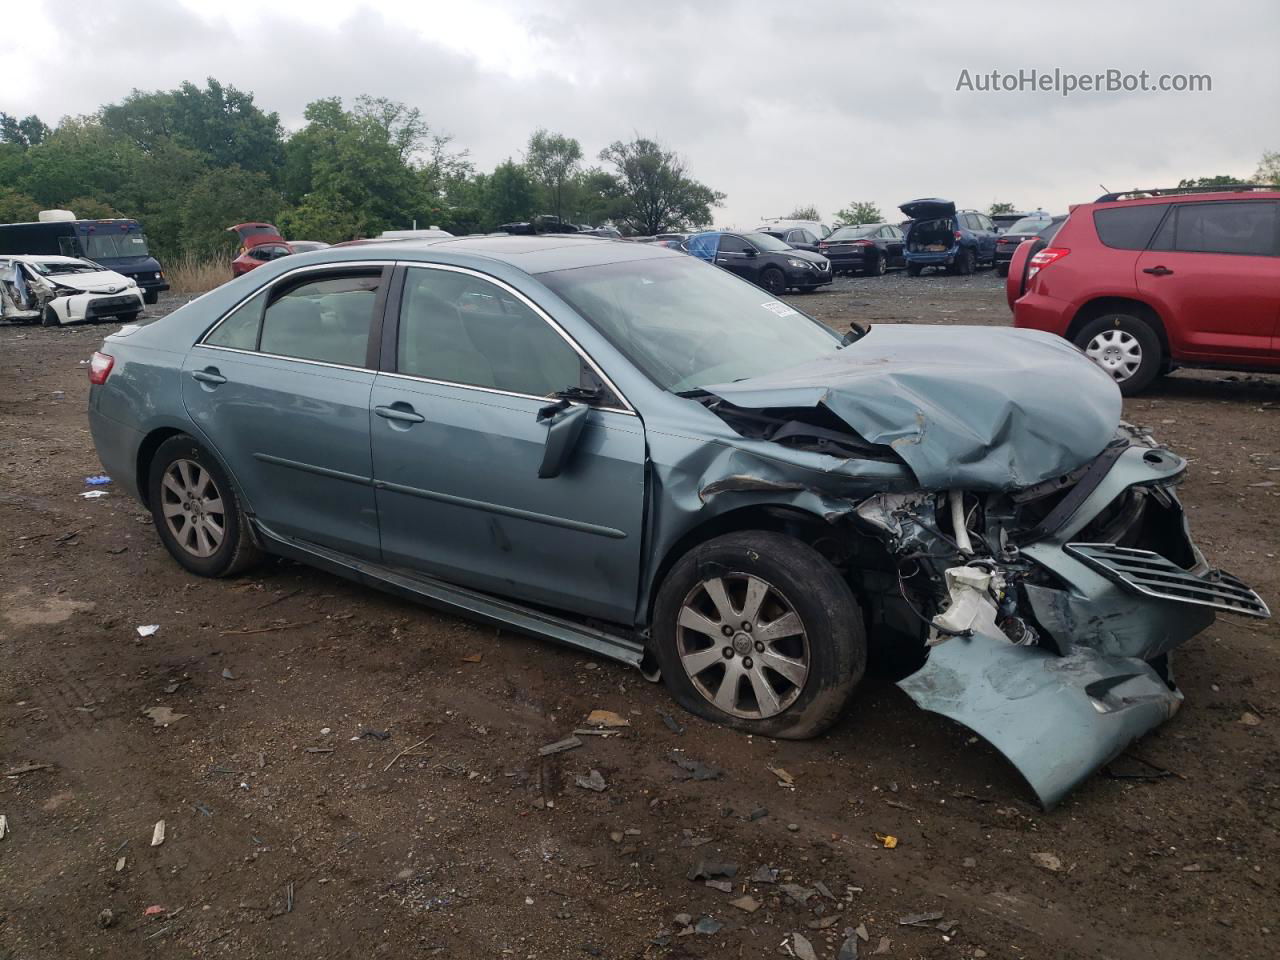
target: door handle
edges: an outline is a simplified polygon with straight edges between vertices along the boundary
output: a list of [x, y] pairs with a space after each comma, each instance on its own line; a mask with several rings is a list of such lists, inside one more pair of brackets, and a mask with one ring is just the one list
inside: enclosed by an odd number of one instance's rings
[[227, 383], [227, 378], [221, 375], [216, 367], [208, 367], [204, 369], [193, 371], [191, 375], [196, 380], [200, 382], [212, 385], [218, 385]]
[[1153, 267], [1143, 268], [1144, 273], [1158, 276], [1171, 275], [1174, 271], [1162, 265], [1158, 265]]
[[386, 419], [406, 423], [421, 423], [425, 421], [425, 417], [417, 413], [407, 404], [395, 404], [390, 406], [376, 406], [374, 410], [375, 414]]

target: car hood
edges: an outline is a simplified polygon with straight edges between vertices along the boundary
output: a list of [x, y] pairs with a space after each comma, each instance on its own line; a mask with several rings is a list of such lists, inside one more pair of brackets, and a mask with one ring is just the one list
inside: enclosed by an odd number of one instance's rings
[[952, 216], [956, 213], [955, 202], [937, 198], [926, 198], [911, 201], [900, 205], [899, 209], [908, 217], [914, 220], [940, 218]]
[[704, 388], [734, 406], [751, 409], [825, 407], [869, 443], [891, 446], [926, 489], [1012, 490], [1059, 477], [1093, 460], [1113, 437], [1121, 416], [1121, 396], [1114, 382], [1065, 340], [1036, 331], [1001, 328], [879, 325], [858, 341], [827, 357], [768, 375]]
[[103, 270], [90, 273], [70, 274], [55, 274], [45, 278], [62, 288], [89, 293], [101, 293], [105, 294], [125, 292], [131, 281], [120, 274], [110, 270]]

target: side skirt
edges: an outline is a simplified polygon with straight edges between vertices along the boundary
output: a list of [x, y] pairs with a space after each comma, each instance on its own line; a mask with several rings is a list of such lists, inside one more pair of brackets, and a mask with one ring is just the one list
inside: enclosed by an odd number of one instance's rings
[[575, 647], [639, 668], [645, 654], [645, 646], [634, 638], [601, 630], [505, 599], [474, 591], [419, 574], [352, 557], [325, 547], [279, 535], [255, 520], [253, 524], [258, 540], [266, 551], [298, 561], [348, 579], [475, 620]]

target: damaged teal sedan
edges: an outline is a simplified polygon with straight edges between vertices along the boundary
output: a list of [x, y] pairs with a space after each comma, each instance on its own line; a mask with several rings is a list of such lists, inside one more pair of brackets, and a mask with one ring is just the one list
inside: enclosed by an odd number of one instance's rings
[[469, 616], [618, 659], [662, 680], [687, 711], [765, 736], [815, 736], [840, 717], [872, 657], [910, 664], [901, 685], [919, 706], [954, 719], [987, 739], [1017, 767], [1046, 808], [1180, 706], [1170, 653], [1225, 612], [1267, 617], [1260, 597], [1233, 576], [1211, 568], [1193, 543], [1175, 490], [1187, 463], [1120, 421], [1121, 397], [1112, 380], [1060, 338], [1010, 329], [880, 326], [838, 334], [755, 287], [682, 253], [640, 244], [573, 237], [484, 237], [342, 246], [265, 265], [153, 323], [112, 334], [90, 363], [89, 423], [103, 466], [150, 509], [159, 536], [178, 563], [199, 576], [229, 576], [272, 553]]

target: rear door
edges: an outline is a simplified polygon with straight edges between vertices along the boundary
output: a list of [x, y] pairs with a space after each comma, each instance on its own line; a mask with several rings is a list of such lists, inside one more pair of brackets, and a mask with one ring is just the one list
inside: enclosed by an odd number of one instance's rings
[[1280, 213], [1280, 204], [1270, 200], [1236, 200], [1173, 204], [1149, 247], [1137, 257], [1135, 279], [1138, 289], [1164, 319], [1170, 337], [1183, 359], [1248, 364], [1280, 360]]
[[895, 227], [887, 225], [881, 228], [878, 235], [888, 258], [887, 263], [891, 266], [905, 266], [904, 241], [902, 231]]
[[309, 269], [289, 273], [230, 312], [189, 352], [183, 367], [182, 396], [188, 413], [239, 484], [258, 520], [275, 533], [375, 560], [379, 555], [377, 516], [373, 490], [368, 406], [375, 373], [370, 364], [370, 344], [379, 340], [381, 305], [390, 268], [373, 266]]
[[[634, 621], [644, 513], [645, 442], [642, 424], [556, 324], [528, 298], [490, 276], [458, 267], [417, 265], [404, 267], [397, 282], [378, 376], [371, 396], [373, 465], [384, 561], [467, 587], [628, 625]], [[544, 412], [555, 402], [550, 394], [574, 387], [602, 387], [601, 399], [585, 413], [585, 427], [559, 477], [539, 477], [548, 431]]]

